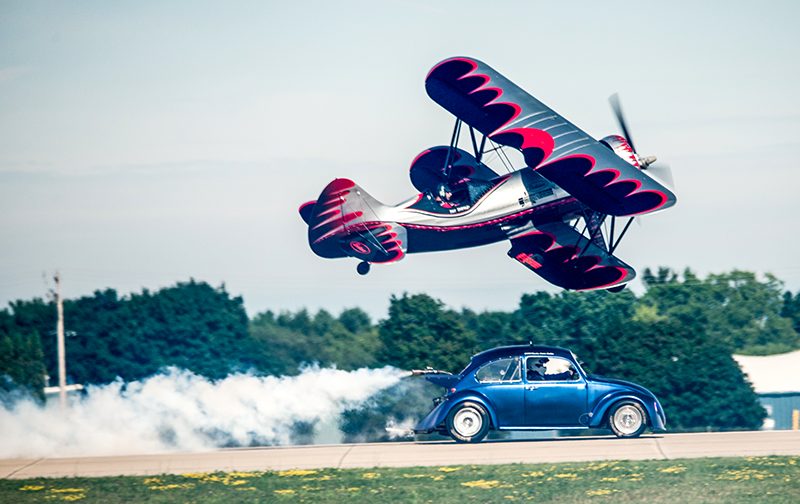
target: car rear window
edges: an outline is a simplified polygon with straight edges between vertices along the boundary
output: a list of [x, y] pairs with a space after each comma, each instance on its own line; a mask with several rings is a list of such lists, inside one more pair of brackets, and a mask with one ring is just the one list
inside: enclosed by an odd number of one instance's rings
[[475, 372], [475, 377], [478, 382], [485, 383], [512, 382], [521, 380], [520, 369], [519, 365], [520, 361], [519, 357], [512, 357], [495, 360], [485, 364]]

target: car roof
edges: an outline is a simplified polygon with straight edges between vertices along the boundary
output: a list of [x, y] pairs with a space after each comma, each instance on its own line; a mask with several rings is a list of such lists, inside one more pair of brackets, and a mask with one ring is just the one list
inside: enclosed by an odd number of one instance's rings
[[572, 351], [561, 347], [538, 345], [512, 345], [508, 346], [497, 347], [478, 353], [473, 356], [469, 365], [465, 370], [465, 372], [486, 362], [505, 357], [515, 356], [529, 354], [540, 354], [557, 356], [572, 359]]

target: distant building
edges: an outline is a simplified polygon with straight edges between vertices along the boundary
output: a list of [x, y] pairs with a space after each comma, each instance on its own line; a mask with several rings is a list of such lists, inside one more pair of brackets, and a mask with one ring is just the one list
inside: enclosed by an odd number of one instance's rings
[[800, 415], [800, 350], [794, 352], [765, 356], [755, 356], [733, 355], [735, 359], [752, 384], [762, 405], [766, 410], [768, 415], [762, 428], [782, 430], [796, 428], [797, 419]]

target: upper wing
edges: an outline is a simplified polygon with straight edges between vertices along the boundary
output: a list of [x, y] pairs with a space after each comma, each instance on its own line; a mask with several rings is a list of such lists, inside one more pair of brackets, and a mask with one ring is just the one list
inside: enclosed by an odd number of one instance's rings
[[564, 223], [550, 223], [538, 226], [536, 230], [524, 233], [511, 239], [512, 247], [507, 254], [550, 282], [565, 289], [586, 290], [608, 288], [628, 282], [636, 276], [633, 268], [602, 249]]
[[426, 78], [426, 90], [431, 98], [459, 118], [474, 127], [495, 142], [521, 150], [528, 165], [593, 209], [606, 214], [621, 216], [641, 214], [666, 208], [676, 203], [675, 195], [668, 189], [616, 155], [611, 149], [600, 143], [481, 61], [472, 58], [456, 57], [444, 61], [435, 66]]

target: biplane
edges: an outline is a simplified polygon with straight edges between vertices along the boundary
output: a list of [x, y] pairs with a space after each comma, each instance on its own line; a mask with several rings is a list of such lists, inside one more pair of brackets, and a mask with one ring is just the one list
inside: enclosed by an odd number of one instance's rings
[[[573, 290], [607, 289], [620, 291], [635, 275], [635, 270], [613, 254], [636, 216], [663, 210], [675, 204], [676, 198], [672, 191], [646, 172], [656, 158], [639, 156], [635, 149], [618, 101], [612, 101], [623, 135], [609, 135], [598, 141], [484, 63], [471, 57], [452, 57], [435, 65], [425, 79], [426, 94], [457, 118], [449, 145], [427, 148], [412, 161], [409, 176], [418, 194], [394, 206], [380, 203], [350, 179], [338, 178], [328, 184], [317, 199], [303, 204], [298, 211], [308, 226], [308, 241], [313, 252], [324, 258], [352, 257], [358, 260], [357, 273], [368, 274], [371, 264], [395, 263], [409, 254], [472, 247], [505, 240], [510, 242], [509, 256], [554, 285]], [[523, 166], [517, 169], [505, 163], [509, 173], [499, 173], [485, 162], [488, 156], [510, 161], [507, 150], [516, 150]], [[467, 131], [472, 152], [458, 147], [462, 131]]]

